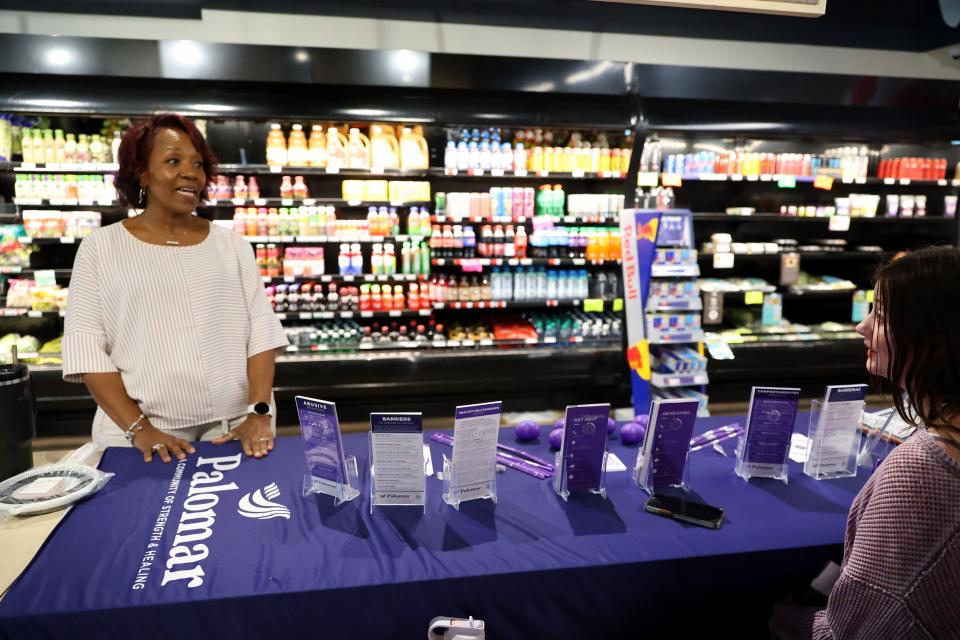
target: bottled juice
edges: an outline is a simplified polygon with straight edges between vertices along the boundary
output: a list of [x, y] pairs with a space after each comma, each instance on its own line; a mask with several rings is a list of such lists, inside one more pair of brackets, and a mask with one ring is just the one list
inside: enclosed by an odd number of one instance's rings
[[289, 199], [293, 197], [293, 187], [290, 176], [282, 176], [282, 180], [280, 188], [280, 194], [281, 198], [285, 199]]
[[304, 182], [304, 176], [296, 176], [292, 189], [293, 195], [296, 198], [302, 199], [309, 198], [309, 191], [307, 186]]
[[347, 158], [349, 167], [356, 169], [369, 169], [371, 160], [370, 147], [370, 140], [356, 128], [350, 128], [349, 133]]
[[330, 127], [327, 131], [327, 167], [340, 169], [347, 166], [347, 138], [334, 127]]
[[287, 162], [289, 166], [309, 166], [309, 152], [306, 138], [304, 133], [300, 124], [294, 124], [290, 133], [287, 150]]
[[322, 125], [312, 125], [311, 132], [308, 143], [308, 160], [310, 166], [319, 167], [326, 167], [327, 163], [327, 146], [326, 135], [323, 129]]
[[270, 129], [266, 141], [266, 158], [268, 166], [286, 166], [288, 161], [288, 154], [287, 145], [280, 124], [275, 123], [270, 125]]
[[62, 164], [67, 162], [65, 149], [64, 132], [60, 129], [55, 130], [55, 140], [54, 138], [56, 162]]
[[[90, 163], [90, 152], [88, 140], [86, 134], [80, 134], [77, 149], [77, 163]], [[46, 153], [46, 146], [45, 151]]]
[[538, 146], [533, 148], [529, 157], [529, 162], [530, 164], [529, 169], [536, 172], [542, 171], [544, 168], [544, 149]]

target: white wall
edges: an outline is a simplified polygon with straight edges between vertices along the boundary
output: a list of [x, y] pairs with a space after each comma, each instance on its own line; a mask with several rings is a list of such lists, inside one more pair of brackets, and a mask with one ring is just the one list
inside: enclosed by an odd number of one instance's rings
[[960, 66], [944, 55], [881, 50], [589, 32], [356, 18], [203, 10], [201, 20], [148, 18], [0, 11], [0, 32], [31, 34], [142, 39], [186, 39], [214, 42], [292, 46], [379, 49], [407, 49], [435, 52], [577, 59], [592, 59], [723, 68], [851, 74], [960, 80]]

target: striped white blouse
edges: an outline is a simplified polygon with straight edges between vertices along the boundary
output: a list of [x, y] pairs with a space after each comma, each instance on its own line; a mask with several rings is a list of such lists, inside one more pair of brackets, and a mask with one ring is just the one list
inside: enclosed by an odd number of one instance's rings
[[128, 393], [157, 429], [179, 429], [243, 415], [248, 405], [247, 358], [259, 353], [287, 346], [286, 334], [267, 301], [250, 243], [231, 230], [212, 224], [207, 238], [197, 245], [181, 247], [155, 245], [142, 242], [119, 223], [102, 228], [83, 240], [76, 257], [71, 280], [62, 347], [64, 380], [82, 383], [82, 373], [119, 372]]

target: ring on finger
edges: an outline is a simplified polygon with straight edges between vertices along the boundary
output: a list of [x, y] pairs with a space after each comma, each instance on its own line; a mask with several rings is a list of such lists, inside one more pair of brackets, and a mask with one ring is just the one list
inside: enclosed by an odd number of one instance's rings
[[269, 441], [271, 438], [267, 436], [263, 436], [258, 438], [258, 441]]
[[152, 446], [152, 450], [155, 452], [159, 452], [161, 448], [165, 449], [167, 448], [165, 444], [161, 443], [157, 443]]

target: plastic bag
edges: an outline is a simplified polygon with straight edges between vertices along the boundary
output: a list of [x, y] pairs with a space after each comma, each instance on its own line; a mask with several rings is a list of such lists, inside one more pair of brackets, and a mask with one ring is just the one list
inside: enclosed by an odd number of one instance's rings
[[106, 473], [85, 465], [57, 463], [34, 468], [6, 480], [0, 483], [0, 522], [16, 516], [35, 515], [55, 511], [69, 506], [94, 494], [103, 488], [114, 474]]

